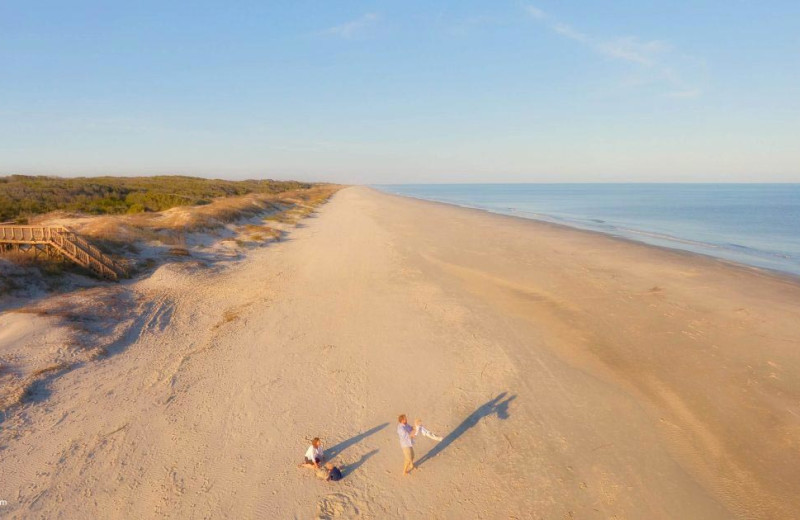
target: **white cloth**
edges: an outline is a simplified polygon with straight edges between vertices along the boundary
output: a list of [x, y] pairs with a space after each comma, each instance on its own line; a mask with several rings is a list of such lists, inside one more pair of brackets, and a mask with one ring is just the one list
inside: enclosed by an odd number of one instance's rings
[[311, 444], [305, 454], [305, 458], [311, 460], [312, 462], [319, 458], [320, 462], [323, 458], [324, 451], [321, 442], [320, 445], [316, 448]]
[[422, 425], [418, 425], [416, 428], [417, 435], [422, 435], [436, 441], [443, 441], [442, 437], [439, 436], [428, 430]]

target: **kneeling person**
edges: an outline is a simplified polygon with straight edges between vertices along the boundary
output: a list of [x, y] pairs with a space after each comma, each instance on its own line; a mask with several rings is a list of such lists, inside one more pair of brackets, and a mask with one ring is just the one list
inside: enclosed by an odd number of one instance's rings
[[325, 461], [324, 452], [320, 439], [315, 437], [311, 443], [305, 454], [303, 466], [304, 465], [316, 468], [320, 468], [320, 464]]

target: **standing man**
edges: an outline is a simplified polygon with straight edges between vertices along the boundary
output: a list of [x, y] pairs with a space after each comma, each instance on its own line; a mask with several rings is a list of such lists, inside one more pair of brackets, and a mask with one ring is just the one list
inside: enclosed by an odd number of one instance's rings
[[407, 424], [407, 419], [405, 414], [401, 414], [398, 418], [397, 432], [399, 437], [400, 443], [404, 456], [404, 465], [403, 474], [406, 475], [414, 468], [414, 461], [413, 440], [416, 435], [416, 431], [414, 428]]

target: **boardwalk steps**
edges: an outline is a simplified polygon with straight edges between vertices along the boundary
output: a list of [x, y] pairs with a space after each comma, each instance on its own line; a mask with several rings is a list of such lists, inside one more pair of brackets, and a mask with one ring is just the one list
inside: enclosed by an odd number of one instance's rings
[[116, 281], [121, 277], [127, 277], [126, 269], [81, 237], [63, 226], [36, 226], [0, 225], [0, 251], [12, 250], [37, 253], [43, 251], [50, 254], [55, 254], [65, 257], [79, 265], [92, 271], [100, 277]]

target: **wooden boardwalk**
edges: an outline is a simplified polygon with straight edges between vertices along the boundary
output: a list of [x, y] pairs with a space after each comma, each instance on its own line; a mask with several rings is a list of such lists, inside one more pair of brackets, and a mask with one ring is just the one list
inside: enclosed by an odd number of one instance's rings
[[87, 241], [65, 227], [61, 226], [25, 226], [0, 224], [0, 251], [13, 251], [30, 252], [34, 254], [42, 253], [62, 256], [91, 271], [103, 278], [114, 280], [127, 276], [127, 270]]

